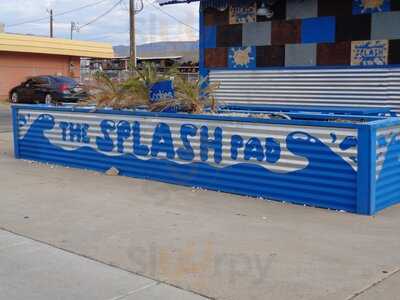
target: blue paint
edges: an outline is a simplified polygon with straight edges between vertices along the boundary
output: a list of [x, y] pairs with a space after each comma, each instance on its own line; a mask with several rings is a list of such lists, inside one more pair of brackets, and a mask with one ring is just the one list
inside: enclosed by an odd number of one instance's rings
[[82, 128], [81, 124], [74, 123], [70, 122], [69, 125], [70, 137], [70, 141], [73, 142], [81, 142], [82, 137], [81, 132], [82, 134]]
[[335, 17], [321, 17], [317, 18], [311, 18], [302, 20], [301, 33], [302, 43], [331, 43], [335, 42], [336, 28], [336, 21]]
[[20, 114], [18, 114], [18, 109], [16, 106], [12, 106], [11, 109], [12, 118], [13, 132], [13, 137], [14, 155], [16, 159], [19, 159], [20, 158], [19, 147], [19, 129], [21, 125], [20, 120]]
[[231, 139], [231, 153], [230, 157], [234, 160], [235, 160], [238, 158], [239, 148], [240, 150], [243, 146], [244, 148], [244, 141], [242, 137], [238, 135], [233, 135]]
[[387, 147], [387, 151], [385, 156], [383, 157], [384, 161], [383, 164], [382, 169], [378, 177], [376, 184], [376, 210], [378, 211], [390, 206], [400, 203], [400, 162], [399, 158], [400, 148], [400, 135], [398, 132], [390, 135], [385, 143], [382, 141], [382, 137], [378, 137], [378, 149], [383, 147]]
[[[100, 121], [103, 137], [98, 140], [97, 146], [100, 151], [88, 146], [83, 146], [73, 150], [65, 150], [58, 146], [51, 143], [44, 133], [55, 128], [54, 118], [47, 114], [42, 114], [33, 123], [23, 138], [19, 140], [22, 156], [24, 158], [104, 171], [112, 167], [117, 167], [121, 175], [152, 179], [179, 184], [203, 187], [219, 191], [223, 186], [223, 191], [272, 199], [290, 201], [294, 203], [305, 203], [310, 205], [355, 211], [355, 190], [351, 190], [346, 182], [355, 180], [357, 174], [349, 164], [316, 137], [302, 131], [293, 132], [288, 134], [286, 139], [287, 149], [296, 155], [306, 158], [309, 162], [307, 166], [302, 169], [287, 173], [277, 173], [269, 170], [256, 163], [266, 152], [273, 157], [277, 157], [278, 150], [273, 139], [268, 140], [269, 149], [276, 149], [263, 152], [260, 146], [261, 141], [250, 137], [251, 142], [237, 135], [231, 139], [231, 155], [247, 146], [250, 155], [248, 163], [239, 162], [230, 166], [213, 166], [222, 162], [222, 149], [223, 129], [218, 127], [211, 129], [206, 126], [200, 127], [200, 150], [201, 162], [189, 162], [184, 164], [174, 161], [175, 144], [168, 125], [161, 122], [155, 128], [151, 145], [151, 156], [144, 159], [137, 156], [133, 153], [122, 153], [118, 155], [106, 155], [100, 147], [107, 150], [111, 149], [115, 142], [110, 138], [110, 132], [118, 132], [118, 126], [107, 120]], [[333, 172], [330, 179], [332, 183], [343, 182], [338, 190], [319, 186], [318, 181], [325, 182], [317, 176], [321, 171], [321, 159], [328, 160], [337, 172]], [[192, 124], [184, 123], [181, 127], [181, 140], [194, 136], [197, 127]], [[309, 176], [315, 173], [313, 189], [301, 188], [301, 179]], [[179, 153], [187, 158], [192, 154], [189, 139]], [[126, 123], [121, 122], [120, 141], [127, 137], [128, 128]], [[313, 196], [320, 189], [318, 200]], [[214, 157], [210, 157], [209, 151], [214, 151]], [[34, 143], [41, 147], [30, 147]], [[278, 183], [282, 188], [276, 189]], [[340, 194], [340, 202], [336, 193]], [[268, 183], [273, 183], [274, 188]], [[78, 159], [84, 157], [88, 159]]]
[[386, 137], [384, 136], [379, 136], [378, 139], [378, 147], [383, 147], [388, 145], [387, 140], [386, 142]]
[[204, 47], [207, 48], [216, 48], [216, 26], [205, 26], [204, 31]]
[[[381, 1], [384, 3], [380, 4], [379, 3], [375, 6], [373, 5], [369, 6], [365, 3], [368, 1], [362, 0], [353, 0], [353, 15], [366, 14], [383, 12], [390, 11], [391, 7], [390, 0], [385, 0]], [[391, 0], [394, 1], [399, 1], [397, 0]], [[372, 2], [374, 1], [369, 1]], [[380, 1], [375, 1], [378, 2]]]
[[193, 160], [195, 156], [193, 148], [189, 140], [189, 137], [195, 137], [198, 131], [197, 127], [191, 124], [183, 124], [180, 131], [181, 137], [183, 143], [183, 147], [178, 149], [177, 152], [179, 158], [183, 160], [189, 161]]
[[131, 133], [131, 126], [129, 122], [125, 121], [120, 121], [117, 126], [117, 151], [120, 153], [124, 153], [124, 142], [130, 137]]
[[332, 142], [333, 144], [336, 143], [337, 139], [337, 135], [334, 133], [330, 133], [331, 139], [332, 137]]
[[142, 156], [147, 156], [150, 151], [148, 147], [146, 145], [142, 145], [141, 142], [141, 134], [140, 123], [137, 121], [135, 121], [132, 127], [133, 127], [133, 150], [135, 155]]
[[344, 151], [349, 149], [352, 148], [356, 148], [358, 144], [357, 138], [352, 136], [348, 136], [340, 143], [339, 148]]
[[222, 129], [218, 127], [214, 129], [214, 139], [210, 139], [209, 136], [209, 128], [205, 126], [201, 126], [200, 145], [200, 152], [201, 160], [204, 162], [208, 160], [209, 156], [209, 151], [210, 149], [214, 150], [214, 159], [215, 163], [219, 164], [222, 160]]
[[156, 83], [151, 86], [150, 91], [150, 100], [151, 102], [155, 102], [163, 100], [169, 100], [174, 98], [175, 97], [173, 84], [172, 80], [164, 80]]
[[375, 161], [375, 157], [376, 156], [372, 157], [372, 153], [374, 148], [371, 137], [372, 133], [372, 128], [368, 126], [363, 126], [359, 128], [357, 140], [358, 142], [358, 155], [357, 159], [358, 163], [357, 186], [357, 207], [356, 209], [357, 213], [369, 215], [374, 213], [375, 202], [373, 189], [374, 183]]
[[152, 143], [151, 152], [152, 157], [156, 157], [162, 152], [166, 153], [167, 158], [169, 159], [173, 159], [175, 158], [175, 154], [171, 131], [168, 125], [164, 123], [159, 123], [156, 128], [154, 132]]
[[111, 120], [103, 120], [100, 125], [101, 131], [103, 135], [103, 137], [97, 137], [96, 140], [97, 147], [98, 147], [100, 151], [111, 152], [114, 148], [114, 143], [110, 135], [112, 131], [114, 131], [116, 128], [115, 122]]
[[266, 160], [270, 163], [275, 163], [280, 159], [281, 155], [281, 148], [279, 142], [272, 138], [266, 138], [266, 154], [265, 152]]
[[67, 122], [60, 122], [59, 126], [62, 131], [62, 139], [63, 141], [67, 141], [67, 131], [69, 127], [69, 123]]
[[246, 143], [244, 155], [244, 159], [248, 161], [254, 158], [260, 162], [264, 160], [264, 151], [261, 142], [258, 138], [250, 138], [248, 142]]
[[233, 47], [229, 48], [228, 59], [228, 68], [233, 69], [252, 69], [256, 68], [256, 47], [250, 46], [248, 47]]

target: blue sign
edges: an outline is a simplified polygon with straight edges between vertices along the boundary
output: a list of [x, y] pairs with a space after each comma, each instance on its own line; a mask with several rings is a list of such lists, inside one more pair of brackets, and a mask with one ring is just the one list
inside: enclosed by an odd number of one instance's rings
[[169, 100], [174, 98], [174, 89], [172, 80], [163, 80], [165, 81], [160, 81], [154, 84], [153, 85], [150, 90], [150, 101], [155, 102], [163, 100]]
[[144, 116], [136, 115], [73, 112], [77, 116], [71, 117], [71, 112], [39, 112], [32, 110], [18, 113], [18, 150], [22, 158], [58, 163], [75, 167], [94, 169], [103, 172], [112, 167], [117, 168], [121, 175], [151, 179], [191, 186], [195, 186], [253, 196], [325, 206], [351, 211], [355, 210], [355, 192], [343, 192], [343, 181], [356, 181], [357, 171], [357, 131], [352, 129], [320, 128], [297, 126], [286, 124], [243, 123], [234, 125], [231, 121], [222, 121], [210, 119], [169, 117], [149, 114]]
[[[345, 159], [340, 156], [348, 150], [357, 147], [357, 138], [353, 136], [348, 136], [340, 141], [335, 134], [331, 133], [332, 144], [336, 144], [337, 149], [333, 151], [328, 147], [316, 136], [311, 135], [305, 131], [289, 131], [285, 143], [272, 136], [256, 133], [252, 136], [228, 133], [223, 127], [215, 126], [210, 127], [205, 123], [180, 122], [179, 124], [174, 121], [143, 123], [144, 120], [102, 119], [96, 127], [84, 122], [79, 123], [63, 120], [57, 120], [51, 114], [41, 114], [35, 119], [31, 118], [27, 121], [21, 122], [19, 126], [23, 137], [20, 144], [29, 143], [33, 139], [40, 143], [51, 144], [50, 148], [55, 148], [59, 151], [78, 151], [83, 148], [89, 148], [102, 155], [132, 155], [136, 160], [161, 159], [166, 159], [180, 163], [193, 163], [202, 162], [215, 166], [240, 165], [244, 163], [251, 163], [259, 166], [263, 169], [272, 171], [281, 164], [281, 154], [284, 148], [291, 152], [285, 154], [285, 159], [293, 159], [297, 161], [296, 166], [290, 167], [286, 166], [284, 174], [294, 171], [307, 170], [314, 164], [312, 160], [302, 159], [307, 153], [303, 152], [305, 144], [325, 153], [326, 157], [333, 159], [349, 170], [356, 168], [356, 159], [350, 156]], [[59, 132], [59, 138], [54, 138], [54, 134], [46, 136], [49, 131]], [[196, 151], [194, 144], [199, 145]], [[19, 119], [25, 119], [20, 114]]]

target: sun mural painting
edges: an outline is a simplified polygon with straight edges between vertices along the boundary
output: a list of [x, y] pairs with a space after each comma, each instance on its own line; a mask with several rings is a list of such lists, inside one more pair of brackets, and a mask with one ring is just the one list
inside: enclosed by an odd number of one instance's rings
[[353, 13], [356, 14], [363, 14], [380, 12], [389, 11], [390, 9], [390, 1], [388, 0], [354, 0], [353, 5]]
[[232, 68], [242, 69], [249, 68], [254, 68], [255, 66], [255, 48], [253, 47], [238, 47], [236, 48], [230, 48], [229, 57], [229, 67]]

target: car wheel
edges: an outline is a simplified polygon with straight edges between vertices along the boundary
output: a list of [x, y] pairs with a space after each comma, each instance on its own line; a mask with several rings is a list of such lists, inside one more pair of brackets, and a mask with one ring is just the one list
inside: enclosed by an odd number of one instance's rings
[[50, 94], [46, 94], [45, 99], [45, 104], [49, 105], [53, 104], [54, 100], [53, 102], [53, 98]]
[[11, 101], [11, 103], [18, 103], [19, 97], [17, 92], [13, 92], [11, 95], [10, 99]]

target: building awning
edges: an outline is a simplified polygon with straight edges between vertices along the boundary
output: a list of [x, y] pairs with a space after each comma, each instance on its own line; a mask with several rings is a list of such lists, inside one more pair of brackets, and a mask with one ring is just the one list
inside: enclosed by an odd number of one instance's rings
[[200, 2], [200, 6], [202, 10], [206, 9], [207, 8], [226, 9], [228, 5], [229, 0], [158, 0], [158, 3], [161, 5], [177, 4], [182, 3]]
[[161, 5], [177, 4], [182, 3], [186, 3], [197, 2], [201, 0], [158, 0], [157, 2]]
[[92, 42], [62, 39], [25, 35], [2, 33], [0, 33], [0, 52], [3, 51], [25, 53], [60, 55], [81, 57], [104, 58], [114, 58], [114, 52], [111, 44]]

